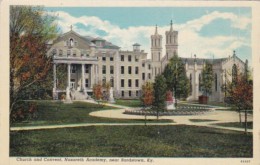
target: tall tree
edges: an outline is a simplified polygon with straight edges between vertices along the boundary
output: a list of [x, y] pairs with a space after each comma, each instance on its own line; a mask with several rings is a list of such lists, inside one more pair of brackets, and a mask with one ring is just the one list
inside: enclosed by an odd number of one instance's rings
[[213, 68], [212, 64], [211, 64], [208, 62], [206, 62], [204, 67], [202, 71], [202, 76], [201, 89], [203, 92], [203, 94], [207, 96], [211, 94], [212, 92], [212, 86], [214, 78], [213, 73]]
[[142, 86], [142, 95], [141, 99], [142, 103], [145, 108], [148, 107], [149, 107], [153, 104], [154, 98], [154, 93], [153, 84], [151, 82], [147, 82], [143, 85]]
[[176, 55], [174, 55], [170, 60], [163, 73], [164, 77], [166, 78], [167, 90], [169, 90], [173, 92], [174, 96], [180, 99], [181, 98], [187, 98], [189, 93], [190, 88], [189, 84], [189, 80], [186, 75], [186, 71], [185, 66], [181, 59]]
[[163, 75], [159, 75], [155, 78], [155, 82], [153, 88], [154, 86], [154, 101], [153, 105], [156, 109], [157, 113], [157, 120], [159, 117], [159, 111], [161, 111], [165, 109], [165, 103], [167, 87], [166, 80], [164, 76]]
[[28, 93], [41, 87], [44, 83], [46, 78], [50, 72], [51, 66], [51, 57], [46, 57], [47, 49], [46, 43], [56, 37], [57, 29], [54, 23], [54, 18], [47, 15], [41, 7], [19, 6], [10, 6], [10, 22], [9, 26], [10, 28], [10, 114], [15, 110], [15, 105], [20, 101], [28, 98]]

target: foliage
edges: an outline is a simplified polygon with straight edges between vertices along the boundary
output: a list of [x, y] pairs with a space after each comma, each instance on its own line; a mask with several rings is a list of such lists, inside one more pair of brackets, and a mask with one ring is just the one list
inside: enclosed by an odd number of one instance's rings
[[11, 6], [10, 9], [10, 73], [10, 115], [14, 111], [18, 111], [16, 103], [21, 103], [21, 100], [28, 99], [32, 96], [32, 94], [40, 90], [44, 90], [44, 84], [49, 81], [45, 81], [50, 73], [51, 66], [51, 57], [46, 56], [47, 49], [46, 44], [49, 40], [53, 39], [56, 36], [57, 32], [56, 26], [53, 24], [54, 18], [49, 16], [44, 13], [43, 9], [39, 7], [19, 6]]
[[174, 92], [175, 97], [180, 98], [187, 98], [190, 90], [189, 81], [189, 80], [186, 75], [186, 71], [185, 66], [181, 59], [176, 55], [174, 55], [170, 60], [163, 73], [164, 77], [166, 78], [167, 90]]
[[227, 92], [231, 99], [231, 104], [239, 110], [252, 110], [253, 108], [253, 83], [252, 81], [248, 81], [244, 75], [240, 74], [237, 77], [235, 82], [227, 82]]
[[214, 78], [213, 73], [213, 68], [212, 64], [211, 64], [208, 62], [206, 62], [204, 67], [202, 71], [202, 76], [201, 89], [203, 92], [203, 94], [207, 96], [211, 94], [212, 92], [212, 86]]
[[103, 93], [103, 100], [104, 100], [108, 101], [110, 96], [110, 92], [111, 86], [110, 82], [107, 82], [103, 84], [103, 90], [104, 88]]
[[155, 78], [155, 82], [153, 87], [154, 89], [154, 100], [153, 105], [156, 109], [157, 113], [157, 117], [158, 119], [159, 111], [160, 111], [165, 109], [165, 105], [166, 93], [167, 89], [166, 80], [163, 75], [159, 75]]
[[28, 102], [22, 101], [18, 104], [15, 104], [16, 107], [14, 108], [17, 110], [10, 114], [13, 115], [10, 117], [11, 121], [12, 124], [14, 122], [34, 120], [38, 118], [37, 111], [38, 107], [36, 103], [32, 102]]
[[154, 93], [153, 84], [150, 82], [144, 82], [146, 83], [142, 85], [142, 92], [141, 101], [144, 107], [149, 107], [153, 104], [154, 98]]
[[94, 84], [93, 87], [93, 95], [96, 101], [97, 100], [101, 100], [103, 96], [102, 90], [102, 86], [101, 83], [97, 83], [99, 84]]

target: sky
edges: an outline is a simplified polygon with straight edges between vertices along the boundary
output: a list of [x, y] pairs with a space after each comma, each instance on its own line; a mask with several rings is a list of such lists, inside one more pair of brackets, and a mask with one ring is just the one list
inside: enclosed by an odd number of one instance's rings
[[251, 14], [251, 8], [247, 7], [81, 7], [54, 7], [46, 8], [48, 14], [57, 17], [56, 21], [61, 33], [69, 32], [71, 24], [73, 26], [73, 30], [83, 36], [101, 37], [118, 46], [123, 50], [132, 50], [133, 43], [140, 43], [141, 49], [148, 53], [148, 59], [151, 55], [151, 46], [150, 37], [155, 31], [155, 26], [158, 25], [158, 33], [162, 35], [163, 54], [165, 54], [165, 31], [170, 30], [170, 21], [173, 20], [173, 29], [179, 32], [178, 40], [179, 44], [178, 55], [181, 57], [194, 57], [194, 53], [199, 58], [223, 58], [231, 56], [234, 49], [239, 58], [244, 61], [248, 58], [250, 66], [252, 62], [251, 37], [251, 29], [252, 25]]

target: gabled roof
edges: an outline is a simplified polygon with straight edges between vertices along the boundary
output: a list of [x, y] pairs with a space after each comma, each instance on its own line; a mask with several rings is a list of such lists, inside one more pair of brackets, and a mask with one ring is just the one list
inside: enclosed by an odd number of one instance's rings
[[196, 58], [185, 58], [181, 57], [182, 60], [185, 64], [186, 62], [190, 65], [193, 65], [196, 59], [197, 64], [200, 65], [201, 65], [205, 62], [207, 62], [214, 65], [214, 64], [218, 64], [228, 59], [229, 58], [222, 58], [214, 59], [198, 58], [194, 59]]

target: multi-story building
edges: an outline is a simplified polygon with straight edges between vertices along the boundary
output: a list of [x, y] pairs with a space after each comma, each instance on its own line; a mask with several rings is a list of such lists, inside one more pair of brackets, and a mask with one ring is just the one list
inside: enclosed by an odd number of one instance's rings
[[[155, 33], [151, 37], [151, 59], [147, 59], [147, 53], [140, 49], [141, 45], [137, 43], [133, 44], [133, 51], [126, 51], [119, 49], [121, 48], [101, 38], [95, 38], [78, 34], [71, 29], [70, 31], [60, 36], [54, 41], [50, 45], [49, 55], [53, 56], [53, 66], [54, 76], [53, 95], [56, 99], [58, 92], [62, 92], [66, 91], [66, 96], [68, 100], [73, 99], [85, 99], [88, 95], [92, 93], [93, 85], [102, 82], [102, 83], [109, 82], [113, 88], [115, 98], [139, 98], [142, 85], [147, 81], [153, 82], [156, 76], [162, 73], [170, 58], [177, 54], [178, 54], [178, 31], [173, 30], [172, 21], [170, 25], [170, 30], [165, 33], [166, 42], [165, 49], [165, 56], [162, 52], [162, 41], [163, 37], [158, 32], [157, 25], [155, 28]], [[209, 62], [213, 64], [214, 79], [212, 95], [210, 97], [211, 100], [218, 101], [223, 101], [224, 97], [224, 93], [221, 89], [222, 85], [230, 78], [230, 74], [225, 74], [232, 72], [232, 68], [236, 67], [240, 69], [240, 71], [244, 71], [248, 63], [240, 60], [236, 55], [234, 50], [233, 56], [228, 58], [214, 59], [188, 58], [181, 58], [186, 68], [186, 74], [190, 81], [191, 93], [187, 100], [197, 100], [198, 96], [202, 94], [200, 84], [203, 67], [206, 62]], [[60, 64], [67, 64], [67, 89], [57, 89], [56, 66]]]

